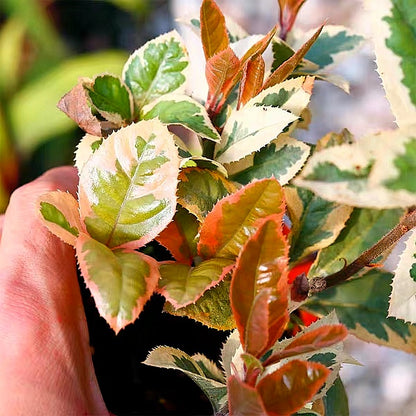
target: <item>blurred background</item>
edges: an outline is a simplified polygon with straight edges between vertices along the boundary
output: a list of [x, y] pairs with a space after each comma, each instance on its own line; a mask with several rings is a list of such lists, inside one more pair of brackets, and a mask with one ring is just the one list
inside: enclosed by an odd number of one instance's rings
[[[78, 77], [107, 72], [119, 75], [128, 55], [146, 41], [176, 26], [191, 45], [197, 40], [193, 32], [176, 24], [175, 18], [198, 15], [200, 0], [0, 0], [0, 214], [6, 208], [9, 196], [14, 188], [32, 179], [53, 166], [72, 164], [74, 150], [83, 133], [55, 107], [59, 99], [76, 84]], [[103, 395], [110, 410], [118, 415], [160, 414], [197, 415], [210, 414], [210, 407], [194, 384], [184, 376], [165, 370], [149, 369], [140, 364], [148, 351], [157, 345], [166, 344], [184, 349], [188, 353], [203, 352], [215, 360], [225, 335], [182, 319], [160, 314], [163, 301], [156, 296], [145, 310], [140, 320], [115, 337], [99, 317], [89, 296], [82, 285], [91, 333], [91, 343], [94, 349], [94, 361]], [[301, 132], [300, 137], [307, 142], [314, 142], [329, 131], [340, 131], [345, 127], [358, 137], [382, 129], [394, 128], [394, 122], [376, 72], [371, 42], [366, 42], [359, 53], [340, 64], [334, 71], [349, 80], [352, 89], [349, 95], [329, 84], [317, 82], [311, 106], [313, 117], [309, 130]], [[364, 367], [345, 366], [342, 375], [348, 392], [351, 416], [373, 416], [416, 415], [416, 360], [414, 356], [350, 339], [347, 343], [351, 353]], [[324, 21], [333, 24], [343, 24], [364, 35], [368, 35], [368, 24], [360, 0], [308, 0], [300, 11], [296, 26], [305, 29], [314, 28]], [[250, 33], [266, 33], [278, 20], [277, 0], [217, 0], [220, 7]]]

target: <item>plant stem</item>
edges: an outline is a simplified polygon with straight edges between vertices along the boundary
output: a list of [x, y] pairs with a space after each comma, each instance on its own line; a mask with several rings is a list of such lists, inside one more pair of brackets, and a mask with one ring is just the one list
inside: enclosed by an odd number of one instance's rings
[[354, 261], [337, 272], [324, 277], [314, 277], [309, 283], [309, 292], [310, 294], [319, 292], [343, 282], [365, 267], [371, 266], [370, 262], [380, 255], [387, 249], [393, 245], [406, 233], [416, 226], [416, 209], [414, 206], [402, 219], [396, 227], [395, 227], [374, 245], [363, 253]]

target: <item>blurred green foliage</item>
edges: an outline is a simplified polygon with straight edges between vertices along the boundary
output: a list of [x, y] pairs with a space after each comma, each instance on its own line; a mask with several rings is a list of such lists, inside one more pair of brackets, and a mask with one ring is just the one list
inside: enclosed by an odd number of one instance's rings
[[55, 107], [59, 99], [76, 84], [79, 77], [92, 76], [103, 71], [119, 75], [128, 56], [126, 49], [135, 49], [145, 40], [160, 31], [161, 27], [155, 27], [154, 32], [143, 33], [155, 9], [167, 5], [167, 1], [134, 0], [76, 1], [60, 0], [1, 0], [0, 6], [0, 213], [6, 209], [10, 192], [20, 184], [32, 179], [50, 167], [62, 164], [72, 163], [74, 149], [81, 135], [75, 124]]

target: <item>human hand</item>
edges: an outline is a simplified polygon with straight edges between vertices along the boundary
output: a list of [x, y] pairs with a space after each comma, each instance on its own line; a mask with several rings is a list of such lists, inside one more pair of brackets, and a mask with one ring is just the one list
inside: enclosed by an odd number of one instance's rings
[[5, 215], [0, 221], [0, 415], [75, 415], [109, 415], [99, 389], [92, 363], [87, 326], [76, 274], [76, 264], [73, 249], [51, 234], [40, 221], [36, 201], [41, 194], [58, 189], [76, 194], [78, 178], [75, 168], [61, 167], [49, 171], [39, 178], [15, 191]]

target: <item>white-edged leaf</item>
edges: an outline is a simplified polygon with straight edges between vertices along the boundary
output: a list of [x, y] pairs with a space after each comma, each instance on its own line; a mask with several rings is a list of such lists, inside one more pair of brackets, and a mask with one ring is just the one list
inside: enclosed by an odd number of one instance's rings
[[142, 108], [142, 118], [146, 120], [155, 118], [159, 118], [160, 121], [166, 124], [179, 124], [191, 130], [202, 137], [207, 138], [216, 142], [220, 142], [220, 137], [217, 131], [213, 125], [204, 107], [197, 101], [188, 96], [179, 94], [166, 94]]
[[140, 109], [145, 105], [158, 98], [168, 93], [185, 93], [187, 75], [189, 64], [187, 51], [179, 34], [174, 30], [158, 37], [148, 42], [137, 50], [130, 56], [123, 69], [123, 79], [130, 89], [137, 105]]
[[221, 350], [221, 363], [227, 378], [234, 374], [236, 374], [243, 378], [244, 372], [244, 362], [241, 357], [241, 354], [244, 352], [241, 344], [239, 334], [236, 328], [229, 336], [223, 346]]
[[233, 110], [224, 127], [220, 144], [216, 146], [216, 152], [215, 157], [218, 162], [223, 163], [229, 163], [237, 161], [268, 144], [280, 134], [289, 124], [298, 119], [298, 117], [285, 110], [275, 107], [261, 105], [252, 107], [249, 103], [240, 110]]
[[310, 148], [307, 144], [285, 135], [276, 139], [259, 150], [237, 162], [226, 165], [230, 179], [245, 185], [255, 179], [275, 177], [281, 185], [287, 184], [303, 166], [309, 156]]
[[416, 137], [401, 131], [386, 131], [375, 135], [371, 135], [363, 138], [356, 143], [331, 147], [315, 153], [309, 159], [301, 173], [294, 181], [297, 186], [304, 187], [311, 190], [323, 198], [328, 200], [359, 207], [380, 209], [412, 206], [416, 204], [416, 183], [414, 179], [416, 172]]
[[112, 250], [82, 232], [77, 240], [76, 249], [79, 265], [87, 286], [93, 297], [100, 315], [104, 318], [113, 330], [117, 333], [128, 324], [134, 322], [141, 312], [144, 305], [151, 296], [156, 288], [160, 276], [157, 261], [150, 257], [131, 249], [118, 249]]
[[119, 130], [108, 137], [88, 160], [83, 167], [80, 178], [79, 194], [81, 217], [85, 223], [89, 234], [94, 238], [110, 247], [122, 246], [132, 248], [138, 248], [155, 238], [172, 220], [176, 206], [176, 188], [179, 169], [179, 159], [173, 136], [164, 125], [157, 120], [150, 120], [132, 124]]
[[[305, 56], [306, 59], [318, 65], [320, 69], [324, 69], [326, 70], [339, 63], [347, 57], [353, 55], [362, 44], [364, 38], [355, 33], [350, 29], [346, 27], [338, 25], [325, 25], [320, 35]], [[311, 30], [296, 38], [295, 50], [314, 34], [314, 30]]]
[[413, 229], [406, 242], [406, 245], [394, 274], [392, 285], [392, 291], [390, 299], [389, 312], [389, 316], [395, 317], [414, 324], [416, 323], [416, 229]]
[[365, 4], [369, 12], [369, 18], [372, 30], [372, 37], [375, 45], [376, 59], [378, 70], [382, 79], [387, 98], [398, 125], [402, 128], [416, 124], [416, 78], [415, 61], [416, 39], [416, 6], [414, 1], [384, 0], [366, 0]]
[[78, 170], [78, 172], [81, 172], [83, 167], [89, 158], [94, 152], [101, 144], [104, 138], [97, 136], [92, 135], [88, 133], [83, 136], [83, 137], [78, 144], [76, 149], [75, 156], [75, 166]]
[[226, 385], [215, 377], [214, 379], [206, 376], [209, 374], [219, 376], [221, 373], [217, 367], [213, 372], [214, 363], [210, 362], [210, 370], [208, 374], [204, 369], [208, 360], [200, 354], [197, 354], [192, 357], [180, 350], [170, 347], [164, 346], [160, 346], [151, 351], [146, 359], [143, 363], [147, 365], [162, 368], [173, 369], [181, 371], [191, 378], [202, 390], [209, 399], [215, 412], [219, 411], [225, 404], [227, 399], [227, 389]]
[[42, 195], [39, 197], [38, 202], [40, 206], [40, 216], [45, 226], [54, 234], [66, 243], [75, 246], [77, 237], [82, 230], [83, 232], [85, 228], [82, 224], [80, 218], [78, 202], [69, 192], [53, 191]]

